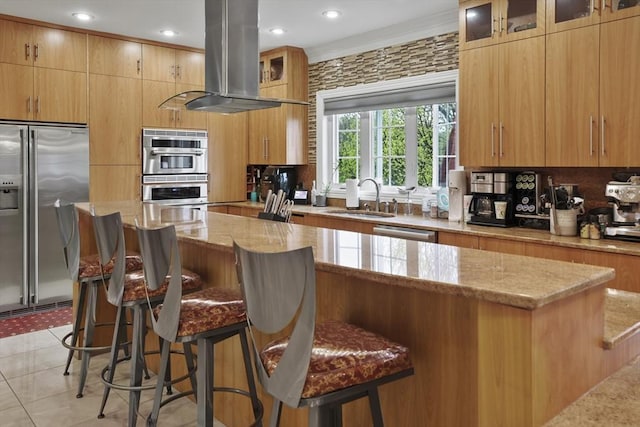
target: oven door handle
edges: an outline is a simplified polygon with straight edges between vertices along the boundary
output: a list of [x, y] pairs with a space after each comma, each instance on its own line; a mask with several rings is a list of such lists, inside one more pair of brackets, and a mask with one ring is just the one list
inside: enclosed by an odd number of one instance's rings
[[159, 150], [152, 150], [149, 154], [154, 156], [159, 155], [166, 154], [175, 155], [191, 155], [202, 156], [204, 153], [200, 151], [191, 151]]

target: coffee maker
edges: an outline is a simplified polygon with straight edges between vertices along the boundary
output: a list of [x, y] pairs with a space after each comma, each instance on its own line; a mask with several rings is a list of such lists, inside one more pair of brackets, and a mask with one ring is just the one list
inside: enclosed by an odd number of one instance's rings
[[471, 214], [469, 224], [485, 225], [489, 226], [506, 227], [513, 226], [515, 223], [513, 185], [513, 178], [511, 173], [507, 172], [471, 172], [470, 187], [472, 198], [469, 210]]
[[612, 207], [612, 222], [605, 230], [605, 237], [610, 238], [616, 238], [626, 240], [640, 241], [640, 227], [637, 226], [640, 222], [640, 176], [631, 176], [628, 181], [610, 181], [606, 186], [605, 191], [605, 195]]
[[278, 193], [279, 190], [283, 190], [286, 198], [291, 200], [294, 198], [295, 190], [297, 183], [297, 175], [295, 167], [268, 166], [262, 174], [261, 183], [261, 197], [264, 201], [270, 189], [274, 193]]

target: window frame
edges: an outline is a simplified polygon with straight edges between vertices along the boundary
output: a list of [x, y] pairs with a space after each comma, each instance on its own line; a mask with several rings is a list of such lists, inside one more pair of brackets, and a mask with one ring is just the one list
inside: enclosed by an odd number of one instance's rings
[[[323, 183], [333, 182], [333, 161], [334, 157], [332, 139], [334, 130], [333, 121], [330, 116], [325, 116], [324, 111], [325, 101], [335, 98], [340, 98], [402, 88], [418, 87], [446, 83], [454, 83], [456, 90], [456, 105], [459, 105], [458, 95], [459, 91], [458, 70], [451, 70], [391, 80], [340, 88], [317, 91], [316, 96], [316, 178], [319, 188], [323, 188]], [[393, 187], [382, 187], [380, 194], [380, 200], [390, 201], [394, 198], [398, 198], [398, 192], [393, 190]], [[327, 196], [334, 198], [346, 198], [345, 185], [332, 186]], [[418, 203], [430, 192], [423, 187], [411, 196], [414, 203]], [[375, 189], [366, 190], [360, 189], [359, 193], [362, 200], [375, 200]], [[409, 169], [409, 161], [415, 162], [418, 157], [407, 152], [407, 173]], [[363, 168], [362, 172], [367, 176], [371, 176], [371, 172]], [[459, 150], [458, 133], [456, 131], [456, 146]], [[362, 157], [371, 153], [360, 152]], [[415, 117], [411, 118], [407, 117], [405, 121], [411, 119], [415, 121]], [[417, 164], [410, 166], [417, 170]], [[368, 162], [361, 162], [362, 167]], [[412, 181], [408, 186], [415, 185]], [[457, 157], [459, 159], [459, 151]]]

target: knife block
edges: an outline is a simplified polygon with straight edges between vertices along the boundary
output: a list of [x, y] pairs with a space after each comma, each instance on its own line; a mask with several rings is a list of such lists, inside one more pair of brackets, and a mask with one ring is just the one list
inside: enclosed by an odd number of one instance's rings
[[286, 218], [276, 214], [275, 213], [259, 212], [258, 214], [258, 218], [260, 219], [264, 219], [279, 222], [286, 222]]

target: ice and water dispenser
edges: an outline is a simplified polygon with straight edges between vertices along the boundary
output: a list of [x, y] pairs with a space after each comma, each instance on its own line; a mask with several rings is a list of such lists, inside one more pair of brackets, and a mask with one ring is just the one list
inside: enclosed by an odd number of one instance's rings
[[17, 214], [19, 210], [20, 190], [22, 176], [10, 175], [0, 175], [0, 215]]

